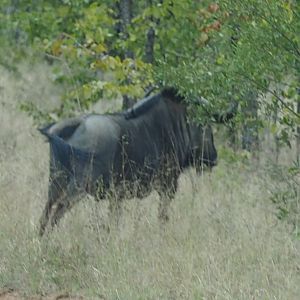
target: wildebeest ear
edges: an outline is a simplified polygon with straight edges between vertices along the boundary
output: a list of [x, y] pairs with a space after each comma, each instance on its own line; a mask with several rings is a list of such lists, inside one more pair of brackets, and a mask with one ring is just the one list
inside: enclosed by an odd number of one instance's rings
[[238, 102], [232, 102], [227, 110], [227, 111], [220, 113], [215, 113], [212, 115], [216, 123], [222, 124], [226, 123], [232, 119], [237, 115], [238, 107]]
[[183, 96], [179, 94], [179, 92], [176, 88], [172, 87], [165, 87], [161, 92], [162, 97], [167, 98], [175, 102], [182, 102], [184, 101], [184, 97]]

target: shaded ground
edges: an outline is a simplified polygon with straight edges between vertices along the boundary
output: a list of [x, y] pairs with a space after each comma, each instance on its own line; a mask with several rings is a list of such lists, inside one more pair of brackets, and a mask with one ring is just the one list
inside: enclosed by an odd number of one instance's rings
[[44, 296], [32, 296], [28, 297], [22, 296], [17, 292], [12, 290], [7, 290], [3, 289], [5, 290], [0, 290], [0, 300], [82, 300], [85, 298], [81, 297], [71, 296], [68, 294], [67, 293], [63, 294], [56, 294]]

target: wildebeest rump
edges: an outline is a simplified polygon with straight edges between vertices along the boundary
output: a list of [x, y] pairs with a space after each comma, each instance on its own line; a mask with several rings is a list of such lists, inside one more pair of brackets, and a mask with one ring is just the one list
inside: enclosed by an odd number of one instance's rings
[[211, 167], [216, 164], [217, 154], [214, 144], [211, 126], [201, 126], [189, 121], [187, 117], [187, 109], [183, 98], [177, 94], [174, 89], [169, 88], [156, 95], [145, 98], [128, 110], [122, 113], [101, 115], [91, 114], [65, 120], [46, 127], [40, 130], [48, 138], [50, 145], [50, 172], [48, 200], [41, 219], [40, 235], [42, 235], [50, 219], [52, 228], [64, 214], [66, 210], [70, 209], [80, 198], [85, 193], [93, 195], [99, 199], [107, 197], [113, 186], [114, 194], [120, 199], [127, 195], [131, 196], [144, 197], [155, 187], [161, 197], [160, 217], [167, 218], [167, 204], [176, 192], [178, 178], [182, 170], [193, 164], [198, 170], [201, 165], [205, 164]]

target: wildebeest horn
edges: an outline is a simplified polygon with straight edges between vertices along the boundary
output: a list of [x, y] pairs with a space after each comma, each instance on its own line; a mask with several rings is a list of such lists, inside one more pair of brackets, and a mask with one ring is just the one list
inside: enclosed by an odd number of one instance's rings
[[145, 98], [151, 95], [151, 93], [159, 88], [158, 86], [154, 85], [155, 86], [150, 86], [146, 89], [144, 97]]
[[221, 124], [226, 123], [230, 120], [236, 116], [238, 107], [238, 103], [237, 102], [233, 102], [229, 105], [231, 106], [225, 112], [221, 113], [215, 113], [212, 115], [216, 122]]
[[206, 108], [209, 104], [209, 101], [205, 98], [201, 96], [199, 98], [191, 100], [193, 101], [191, 102], [194, 102], [196, 104], [201, 105], [205, 107], [206, 105]]
[[198, 98], [191, 101], [194, 103], [200, 105], [204, 108], [208, 115], [212, 115], [212, 116], [216, 123], [225, 123], [227, 122], [235, 116], [237, 112], [238, 104], [237, 102], [233, 102], [231, 103], [229, 108], [224, 112], [220, 113], [212, 113], [214, 114], [209, 113], [209, 110], [207, 109], [210, 105], [209, 101], [205, 98], [201, 96]]

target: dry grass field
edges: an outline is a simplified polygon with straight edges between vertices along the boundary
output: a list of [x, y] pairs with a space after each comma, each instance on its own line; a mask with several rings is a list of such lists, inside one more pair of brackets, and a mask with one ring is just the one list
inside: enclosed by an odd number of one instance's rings
[[229, 164], [221, 160], [211, 173], [198, 177], [192, 169], [181, 176], [179, 190], [172, 204], [170, 222], [163, 227], [157, 219], [158, 195], [154, 192], [147, 198], [141, 201], [134, 199], [125, 201], [119, 227], [112, 227], [109, 233], [105, 228], [109, 222], [106, 201], [97, 203], [90, 198], [84, 199], [64, 218], [60, 226], [50, 235], [42, 239], [38, 238], [38, 223], [47, 195], [48, 157], [48, 146], [37, 131], [29, 117], [17, 108], [23, 100], [31, 100], [45, 108], [56, 104], [60, 91], [51, 83], [48, 66], [41, 64], [35, 66], [20, 66], [21, 78], [0, 68], [0, 299], [185, 299], [235, 299], [270, 299], [295, 300], [300, 299], [300, 241], [292, 233], [288, 224], [277, 219], [274, 206], [270, 200], [270, 187], [276, 186], [276, 182], [271, 182], [262, 162], [253, 166], [240, 163]]

